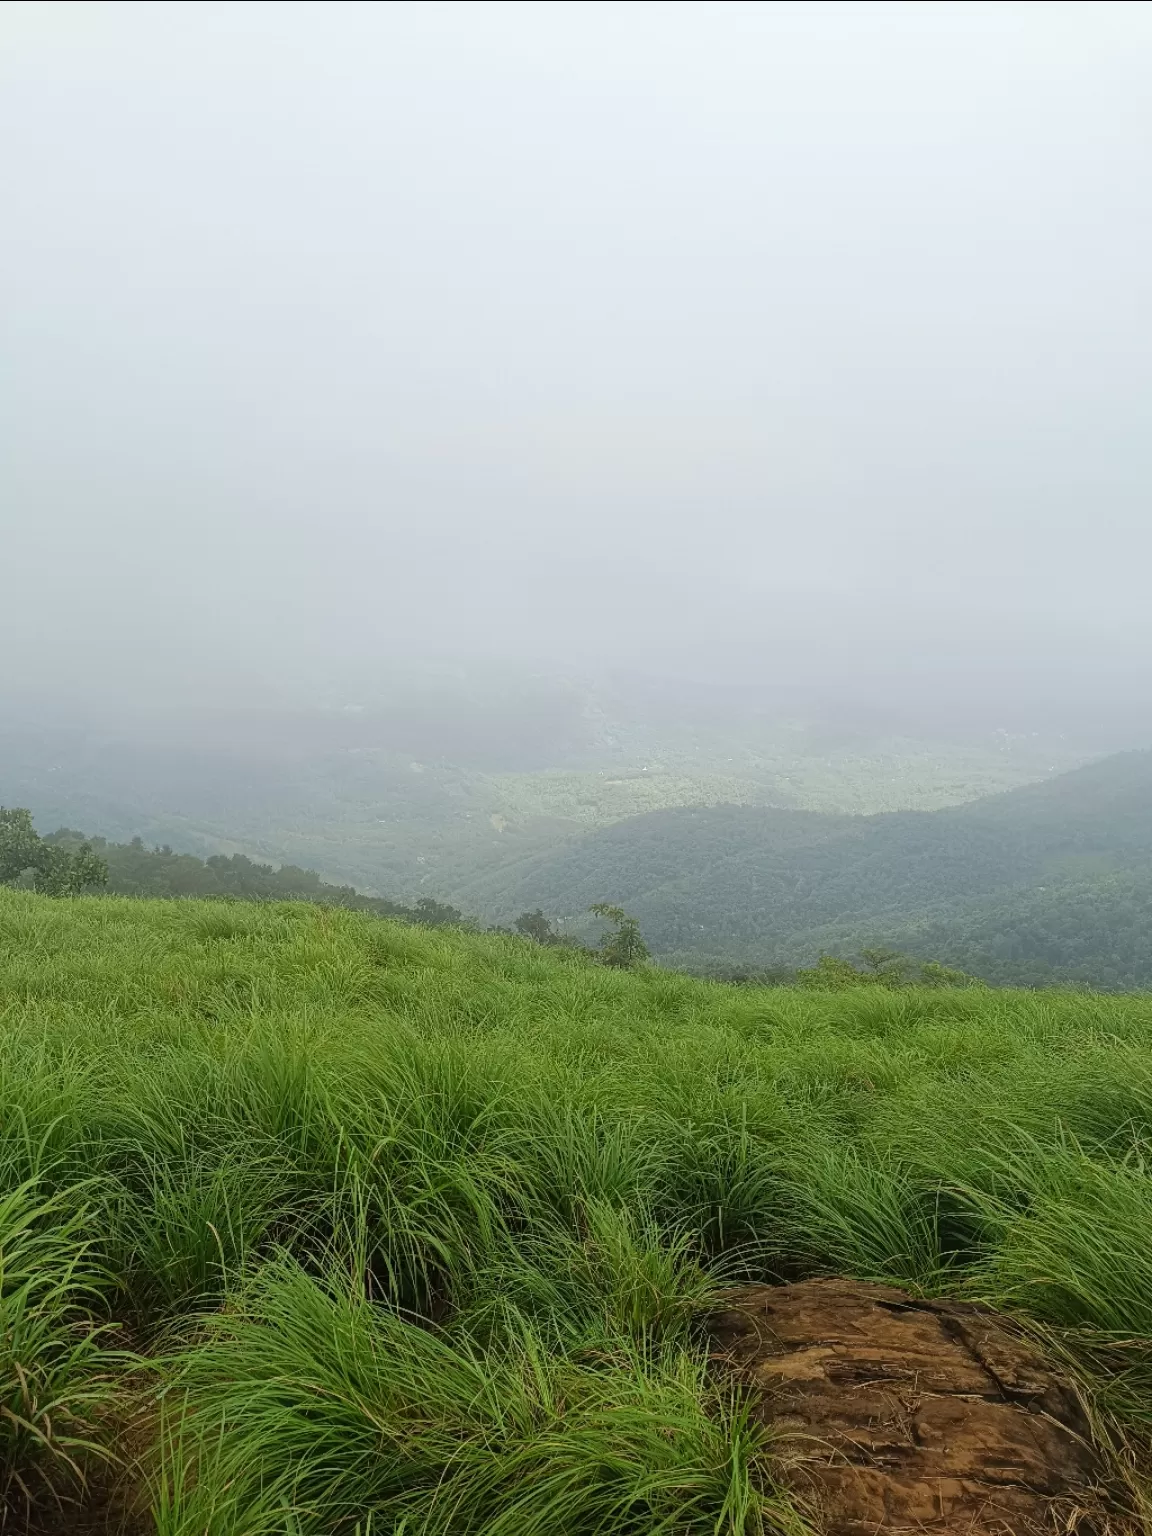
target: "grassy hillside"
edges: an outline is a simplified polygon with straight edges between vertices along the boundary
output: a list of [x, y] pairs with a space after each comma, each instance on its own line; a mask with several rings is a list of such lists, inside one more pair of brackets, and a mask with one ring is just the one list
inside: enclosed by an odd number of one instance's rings
[[391, 1531], [531, 1536], [796, 1530], [771, 1481], [771, 1448], [706, 1364], [701, 1313], [728, 1280], [837, 1272], [989, 1300], [1048, 1330], [1048, 1344], [1069, 1357], [1101, 1415], [1140, 1457], [1152, 1428], [1152, 1189], [1146, 1175], [1152, 1112], [1152, 1001], [965, 991], [813, 993], [722, 987], [659, 971], [623, 974], [513, 939], [400, 925], [328, 906], [48, 898], [0, 889], [0, 1486], [18, 1529], [25, 1503], [78, 1497], [78, 1474], [158, 1536], [320, 1536]]
[[658, 952], [686, 956], [712, 954], [776, 964], [809, 962], [824, 948], [847, 949], [890, 941], [1002, 981], [1022, 983], [1061, 979], [1099, 985], [1152, 986], [1152, 949], [1139, 944], [1140, 919], [1152, 900], [1152, 752], [1132, 752], [1112, 757], [1039, 784], [937, 812], [847, 817], [733, 806], [674, 811], [637, 818], [568, 844], [556, 853], [526, 859], [465, 888], [461, 897], [471, 908], [498, 916], [538, 905], [558, 915], [575, 914], [606, 893], [636, 912]]

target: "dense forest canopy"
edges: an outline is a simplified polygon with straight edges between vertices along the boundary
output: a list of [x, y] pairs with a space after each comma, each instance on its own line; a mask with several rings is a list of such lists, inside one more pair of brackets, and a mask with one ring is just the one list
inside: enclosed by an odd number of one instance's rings
[[1152, 752], [1122, 753], [1034, 786], [929, 813], [844, 817], [747, 806], [675, 809], [631, 819], [476, 881], [461, 894], [473, 909], [498, 913], [537, 904], [554, 913], [576, 913], [606, 889], [638, 916], [657, 956], [697, 965], [723, 959], [761, 967], [811, 965], [824, 950], [847, 954], [878, 943], [961, 967], [994, 982], [1034, 985], [1068, 982], [1116, 988], [1152, 986], [1152, 949], [1145, 940], [1152, 917]]

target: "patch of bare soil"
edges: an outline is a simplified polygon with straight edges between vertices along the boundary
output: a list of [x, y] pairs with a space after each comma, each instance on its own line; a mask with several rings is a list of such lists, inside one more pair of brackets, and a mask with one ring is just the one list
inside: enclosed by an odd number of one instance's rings
[[129, 1491], [111, 1475], [92, 1479], [81, 1493], [59, 1498], [44, 1494], [30, 1504], [23, 1500], [15, 1500], [0, 1518], [0, 1533], [4, 1536], [145, 1536], [152, 1523], [132, 1508]]
[[887, 1287], [833, 1279], [778, 1286], [757, 1286], [730, 1293], [713, 1321], [715, 1358], [753, 1388], [758, 1418], [774, 1430], [783, 1478], [827, 1536], [868, 1536], [915, 1530], [941, 1536], [1050, 1536], [1057, 1531], [1093, 1536], [1132, 1531], [1076, 1392], [1011, 1328], [989, 1311], [960, 1303], [919, 1300]]

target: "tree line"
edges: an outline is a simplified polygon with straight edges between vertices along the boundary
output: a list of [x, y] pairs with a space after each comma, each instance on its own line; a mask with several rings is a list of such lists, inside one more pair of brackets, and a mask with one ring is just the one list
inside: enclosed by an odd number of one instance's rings
[[[139, 837], [123, 845], [65, 829], [41, 838], [27, 808], [0, 808], [0, 884], [22, 884], [49, 896], [74, 896], [95, 891], [144, 898], [192, 897], [227, 900], [302, 900], [343, 907], [425, 926], [481, 927], [455, 907], [425, 896], [408, 905], [323, 881], [316, 872], [288, 864], [277, 867], [240, 855], [199, 857], [176, 852], [166, 845], [148, 848]], [[842, 990], [859, 987], [952, 986], [972, 984], [973, 978], [957, 968], [916, 960], [891, 949], [872, 947], [851, 958], [825, 954], [810, 968], [758, 970], [724, 963], [697, 972], [713, 980], [756, 985], [785, 985], [820, 990]], [[616, 903], [596, 902], [587, 911], [607, 925], [596, 943], [588, 944], [566, 933], [541, 908], [521, 913], [510, 927], [492, 927], [486, 931], [514, 935], [546, 948], [574, 950], [613, 969], [636, 970], [652, 962], [638, 919]]]
[[[366, 895], [351, 887], [323, 881], [316, 872], [288, 864], [277, 867], [241, 855], [199, 857], [175, 852], [169, 845], [149, 847], [138, 837], [120, 844], [65, 828], [41, 838], [28, 809], [0, 807], [0, 884], [19, 884], [51, 896], [73, 896], [99, 891], [132, 897], [240, 900], [303, 900], [368, 912], [375, 915], [428, 926], [481, 927], [455, 907], [424, 896], [410, 904]], [[590, 911], [609, 925], [599, 943], [592, 947], [565, 935], [540, 911], [523, 913], [509, 929], [495, 928], [488, 931], [512, 933], [543, 945], [578, 949], [612, 968], [635, 969], [651, 959], [635, 918], [610, 903], [596, 903]]]

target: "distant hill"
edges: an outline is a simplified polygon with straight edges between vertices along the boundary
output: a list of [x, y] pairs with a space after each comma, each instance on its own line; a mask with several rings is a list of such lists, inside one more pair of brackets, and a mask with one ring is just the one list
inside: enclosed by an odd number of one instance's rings
[[321, 871], [326, 879], [408, 902], [428, 894], [467, 906], [464, 889], [530, 857], [555, 852], [575, 837], [649, 812], [726, 805], [855, 814], [934, 809], [1050, 778], [1107, 750], [1091, 732], [1026, 730], [1019, 719], [999, 729], [914, 720], [895, 706], [865, 709], [782, 691], [649, 679], [537, 677], [515, 667], [505, 675], [386, 677], [346, 693], [326, 692], [281, 708], [262, 698], [216, 710], [182, 707], [178, 700], [73, 717], [50, 702], [0, 697], [0, 803], [28, 807], [40, 828], [69, 825], [125, 843], [135, 836], [201, 856], [234, 854]]
[[253, 860], [241, 854], [212, 856], [204, 859], [163, 846], [149, 847], [138, 837], [127, 843], [111, 842], [99, 837], [86, 839], [84, 834], [65, 827], [46, 837], [45, 842], [73, 847], [87, 841], [108, 869], [106, 892], [118, 895], [151, 898], [186, 897], [267, 901], [300, 900], [344, 907], [431, 926], [460, 923], [461, 911], [426, 897], [411, 905], [363, 894], [353, 888], [324, 882], [316, 872], [285, 863], [278, 867]]
[[928, 918], [892, 932], [888, 939], [897, 948], [959, 966], [995, 984], [1043, 987], [1071, 983], [1109, 990], [1152, 989], [1152, 868], [1144, 867], [1081, 880], [1063, 879], [1051, 885], [1022, 892], [1017, 889], [957, 907], [938, 918]]
[[943, 810], [851, 817], [740, 806], [669, 810], [634, 818], [570, 842], [558, 851], [522, 860], [456, 892], [465, 905], [498, 919], [536, 905], [553, 914], [576, 916], [593, 900], [612, 899], [634, 910], [656, 952], [668, 958], [725, 957], [767, 965], [809, 964], [822, 950], [850, 952], [864, 944], [887, 943], [1005, 982], [1077, 981], [1100, 986], [1152, 986], [1152, 751], [1119, 754], [1035, 785]]

